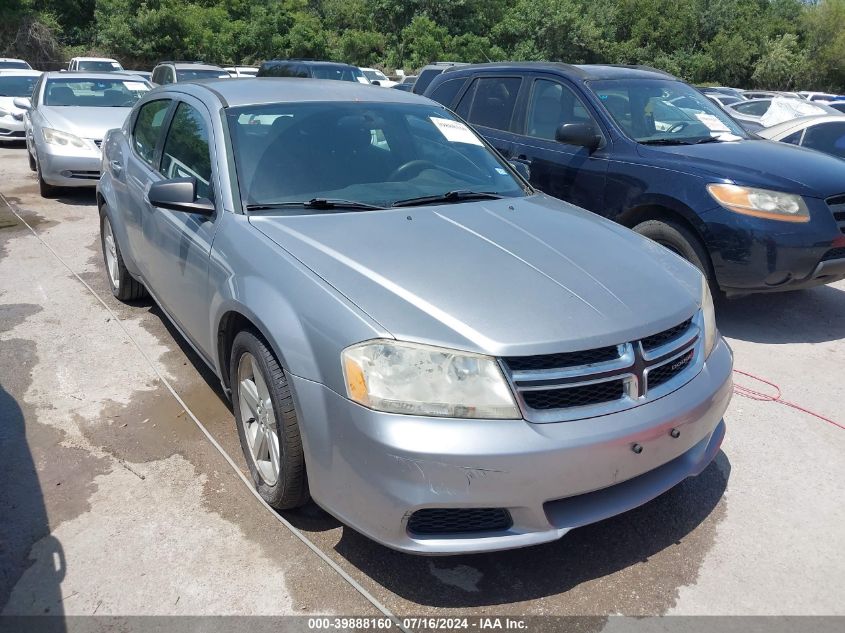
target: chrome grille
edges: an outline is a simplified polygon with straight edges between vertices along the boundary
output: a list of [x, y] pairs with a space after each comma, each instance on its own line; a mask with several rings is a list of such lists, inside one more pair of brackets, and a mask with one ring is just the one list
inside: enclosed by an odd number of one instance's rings
[[545, 355], [502, 358], [502, 366], [515, 392], [524, 417], [531, 422], [554, 422], [602, 415], [630, 408], [665, 395], [683, 385], [695, 375], [703, 363], [701, 348], [702, 318], [700, 312], [674, 326], [638, 340], [614, 346]]
[[845, 234], [845, 195], [841, 195], [829, 198], [826, 201], [836, 221], [841, 233]]

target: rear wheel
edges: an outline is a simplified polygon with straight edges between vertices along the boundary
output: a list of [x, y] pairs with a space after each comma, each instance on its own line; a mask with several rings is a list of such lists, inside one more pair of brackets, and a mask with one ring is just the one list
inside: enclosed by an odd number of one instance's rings
[[713, 292], [718, 289], [709, 256], [699, 238], [687, 228], [681, 224], [670, 220], [647, 220], [635, 226], [634, 231], [657, 242], [688, 261], [698, 268], [706, 277]]
[[107, 276], [112, 294], [121, 301], [133, 301], [144, 297], [147, 293], [143, 285], [132, 277], [126, 268], [105, 207], [101, 211], [101, 244], [103, 252]]
[[242, 331], [235, 337], [230, 358], [230, 370], [233, 404], [241, 445], [258, 492], [271, 507], [282, 510], [295, 508], [307, 504], [309, 497], [303, 448], [297, 419], [289, 386], [284, 372], [263, 340], [250, 331]]

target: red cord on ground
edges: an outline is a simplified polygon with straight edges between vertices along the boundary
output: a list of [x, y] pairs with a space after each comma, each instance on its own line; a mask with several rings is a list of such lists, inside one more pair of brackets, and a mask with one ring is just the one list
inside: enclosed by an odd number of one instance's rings
[[813, 416], [839, 428], [845, 430], [845, 425], [837, 422], [799, 405], [782, 399], [781, 396], [781, 390], [778, 385], [769, 381], [749, 373], [740, 370], [734, 369], [734, 373], [744, 376], [768, 386], [774, 389], [775, 393], [774, 395], [767, 394], [741, 385], [734, 384], [734, 391], [737, 395], [751, 399], [761, 401], [776, 402]]

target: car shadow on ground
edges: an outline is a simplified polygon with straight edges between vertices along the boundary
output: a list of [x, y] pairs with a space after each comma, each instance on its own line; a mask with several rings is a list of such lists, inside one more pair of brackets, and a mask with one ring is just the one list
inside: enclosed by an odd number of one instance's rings
[[71, 206], [96, 206], [96, 191], [94, 187], [81, 187], [77, 188], [64, 188], [59, 190], [58, 195], [53, 199], [58, 203]]
[[732, 338], [756, 343], [773, 344], [826, 342], [845, 338], [845, 290], [832, 286], [823, 286], [811, 289], [779, 293], [753, 295], [721, 301], [716, 309], [718, 326], [723, 335]]

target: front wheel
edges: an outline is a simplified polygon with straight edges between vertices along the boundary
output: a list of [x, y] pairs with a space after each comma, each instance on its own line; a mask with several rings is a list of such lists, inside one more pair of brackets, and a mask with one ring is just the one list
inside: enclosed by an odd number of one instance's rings
[[263, 340], [250, 331], [242, 331], [235, 337], [230, 358], [230, 372], [234, 412], [241, 444], [254, 482], [260, 495], [271, 507], [281, 510], [296, 508], [306, 504], [310, 498], [308, 489], [303, 447], [297, 419], [289, 386], [283, 370]]
[[647, 220], [635, 226], [634, 231], [660, 244], [693, 264], [705, 275], [712, 290], [716, 291], [718, 287], [716, 283], [708, 253], [697, 236], [684, 226], [679, 223], [668, 220]]
[[101, 210], [101, 243], [109, 286], [113, 295], [120, 301], [133, 301], [146, 296], [146, 290], [142, 284], [133, 278], [125, 266], [120, 249], [113, 231], [109, 217], [106, 212], [105, 206]]
[[59, 188], [49, 184], [44, 179], [40, 164], [36, 159], [35, 161], [40, 195], [44, 198], [54, 198], [58, 193]]
[[36, 161], [31, 152], [27, 149], [28, 158], [29, 166], [30, 170], [34, 172], [37, 171]]

